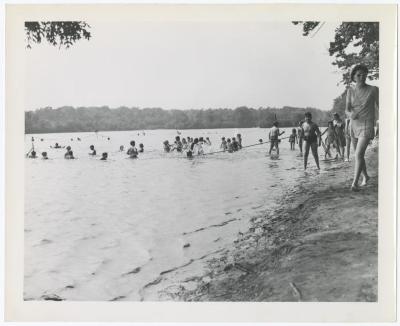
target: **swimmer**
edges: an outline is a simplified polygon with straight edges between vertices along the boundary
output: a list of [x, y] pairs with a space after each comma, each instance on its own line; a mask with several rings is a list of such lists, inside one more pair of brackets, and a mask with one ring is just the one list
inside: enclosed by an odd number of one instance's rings
[[166, 140], [163, 142], [164, 148], [164, 152], [170, 152], [171, 148], [171, 145], [170, 145], [168, 140]]
[[312, 114], [309, 112], [305, 112], [305, 121], [302, 125], [302, 136], [304, 140], [305, 144], [304, 163], [304, 169], [306, 170], [307, 166], [308, 158], [310, 147], [316, 163], [318, 170], [320, 169], [319, 165], [318, 152], [318, 146], [321, 146], [321, 133], [317, 124], [312, 121]]
[[233, 147], [230, 137], [229, 139], [228, 137], [227, 142], [227, 149], [229, 153], [233, 153], [234, 150]]
[[182, 147], [183, 147], [182, 143], [180, 139], [180, 136], [176, 136], [175, 139], [175, 143], [174, 143], [175, 145], [172, 150], [176, 150], [178, 152], [182, 152]]
[[232, 142], [231, 142], [233, 150], [234, 151], [238, 151], [239, 147], [238, 143], [235, 138], [236, 137], [232, 137]]
[[124, 151], [124, 146], [122, 144], [119, 149], [121, 152]]
[[206, 137], [206, 141], [204, 141], [208, 144], [207, 145], [211, 146], [211, 142], [209, 138], [210, 137]]
[[43, 152], [41, 153], [42, 155], [42, 159], [47, 160], [48, 159], [47, 152]]
[[128, 154], [130, 158], [137, 158], [138, 152], [135, 146], [135, 141], [131, 141], [130, 143], [131, 147], [128, 149], [127, 154]]
[[182, 150], [186, 151], [188, 147], [188, 144], [185, 138], [183, 136], [182, 141]]
[[139, 145], [139, 152], [142, 153], [144, 152], [144, 146], [141, 142]]
[[37, 158], [36, 153], [33, 149], [28, 157], [30, 158], [34, 158], [33, 159]]
[[63, 148], [65, 148], [61, 146], [57, 143], [56, 142], [54, 147], [50, 146], [52, 148], [57, 148], [55, 149]]
[[238, 149], [242, 149], [242, 139], [241, 134], [237, 134]]
[[95, 149], [94, 146], [95, 145], [90, 145], [90, 150], [93, 152], [89, 153], [89, 155], [93, 156], [97, 156], [95, 155], [97, 154]]
[[108, 154], [109, 153], [105, 152], [101, 154], [103, 155], [102, 156], [100, 160], [107, 160]]
[[64, 154], [64, 158], [67, 159], [74, 159], [73, 153], [70, 146], [67, 146], [66, 148], [67, 152]]
[[222, 136], [221, 141], [221, 143], [220, 148], [224, 151], [226, 151], [228, 148], [227, 143], [224, 136], [223, 138]]

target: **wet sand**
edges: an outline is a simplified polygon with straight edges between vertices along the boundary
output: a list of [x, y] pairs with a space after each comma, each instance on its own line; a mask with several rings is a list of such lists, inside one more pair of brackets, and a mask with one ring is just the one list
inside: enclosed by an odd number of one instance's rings
[[[287, 192], [279, 201], [275, 209], [253, 218], [248, 232], [239, 235], [233, 246], [214, 258], [208, 260], [208, 273], [196, 279], [188, 279], [173, 296], [175, 300], [192, 301], [272, 301], [280, 302], [297, 301], [371, 302], [377, 301], [378, 259], [378, 147], [375, 143], [366, 153], [369, 174], [371, 178], [368, 185], [359, 192], [349, 191], [355, 162], [346, 163], [320, 164], [328, 173], [311, 174], [307, 181], [293, 190]], [[310, 171], [314, 169], [312, 164]]]

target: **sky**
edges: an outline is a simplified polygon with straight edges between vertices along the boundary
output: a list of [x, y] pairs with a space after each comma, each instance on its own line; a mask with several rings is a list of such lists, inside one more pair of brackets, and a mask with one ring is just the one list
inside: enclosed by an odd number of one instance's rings
[[291, 106], [302, 107], [313, 107], [330, 111], [334, 99], [344, 91], [344, 85], [338, 85], [342, 74], [332, 63], [333, 58], [328, 54], [329, 43], [334, 37], [334, 30], [340, 23], [327, 23], [312, 37], [303, 37], [301, 27], [288, 22], [130, 22], [88, 22], [91, 26], [92, 39], [79, 41], [69, 49], [54, 47], [45, 43], [32, 45], [32, 49], [25, 49], [25, 62], [26, 84], [24, 92], [25, 110], [33, 110], [43, 107], [79, 106], [140, 107], [159, 107], [167, 109], [235, 108], [243, 105], [254, 108]]

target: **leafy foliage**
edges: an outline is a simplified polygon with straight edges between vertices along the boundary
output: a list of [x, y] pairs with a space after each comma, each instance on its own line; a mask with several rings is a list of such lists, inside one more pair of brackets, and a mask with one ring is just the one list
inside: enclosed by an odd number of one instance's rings
[[[334, 57], [332, 64], [337, 66], [343, 73], [342, 83], [348, 86], [351, 82], [350, 77], [350, 69], [353, 65], [361, 63], [367, 66], [370, 72], [368, 79], [379, 79], [379, 22], [343, 22], [335, 30], [335, 38], [330, 44], [329, 51], [329, 55]], [[302, 25], [304, 36], [308, 36], [317, 26], [322, 26], [322, 22], [306, 22], [296, 21], [292, 23], [298, 25]]]
[[55, 21], [47, 22], [25, 22], [27, 48], [31, 48], [33, 43], [37, 43], [38, 44], [45, 40], [52, 45], [62, 47], [68, 48], [82, 38], [89, 40], [92, 34], [87, 30], [91, 27], [86, 22], [80, 21]]
[[313, 120], [323, 125], [329, 120], [328, 112], [312, 108], [296, 108], [292, 107], [274, 108], [262, 108], [256, 109], [244, 107], [239, 107], [234, 110], [228, 109], [186, 110], [164, 110], [160, 108], [147, 108], [143, 109], [122, 107], [111, 109], [107, 106], [99, 107], [83, 107], [75, 108], [66, 106], [57, 109], [53, 109], [49, 107], [25, 113], [25, 133], [79, 132], [88, 132], [98, 130], [132, 130], [155, 129], [198, 129], [221, 128], [269, 127], [271, 127], [276, 117], [282, 127], [289, 126], [296, 126], [300, 120], [304, 118], [304, 114], [307, 110], [313, 114]]

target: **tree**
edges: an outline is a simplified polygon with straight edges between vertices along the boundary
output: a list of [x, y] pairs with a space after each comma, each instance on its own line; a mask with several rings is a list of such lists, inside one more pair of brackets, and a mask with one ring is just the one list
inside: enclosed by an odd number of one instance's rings
[[27, 48], [31, 48], [33, 43], [39, 44], [44, 38], [50, 45], [68, 48], [82, 38], [89, 40], [92, 34], [87, 30], [91, 27], [86, 22], [82, 21], [55, 21], [51, 22], [25, 22], [25, 27]]
[[[330, 42], [329, 55], [334, 57], [332, 64], [337, 66], [343, 73], [342, 83], [348, 85], [351, 83], [349, 70], [351, 66], [361, 63], [367, 66], [370, 72], [368, 79], [379, 79], [379, 22], [343, 22], [335, 30], [335, 34], [334, 41]], [[294, 21], [293, 24], [298, 25], [302, 25], [304, 36], [308, 36], [312, 31], [318, 27], [315, 33], [323, 26], [324, 22], [308, 21], [304, 22], [300, 21]]]

